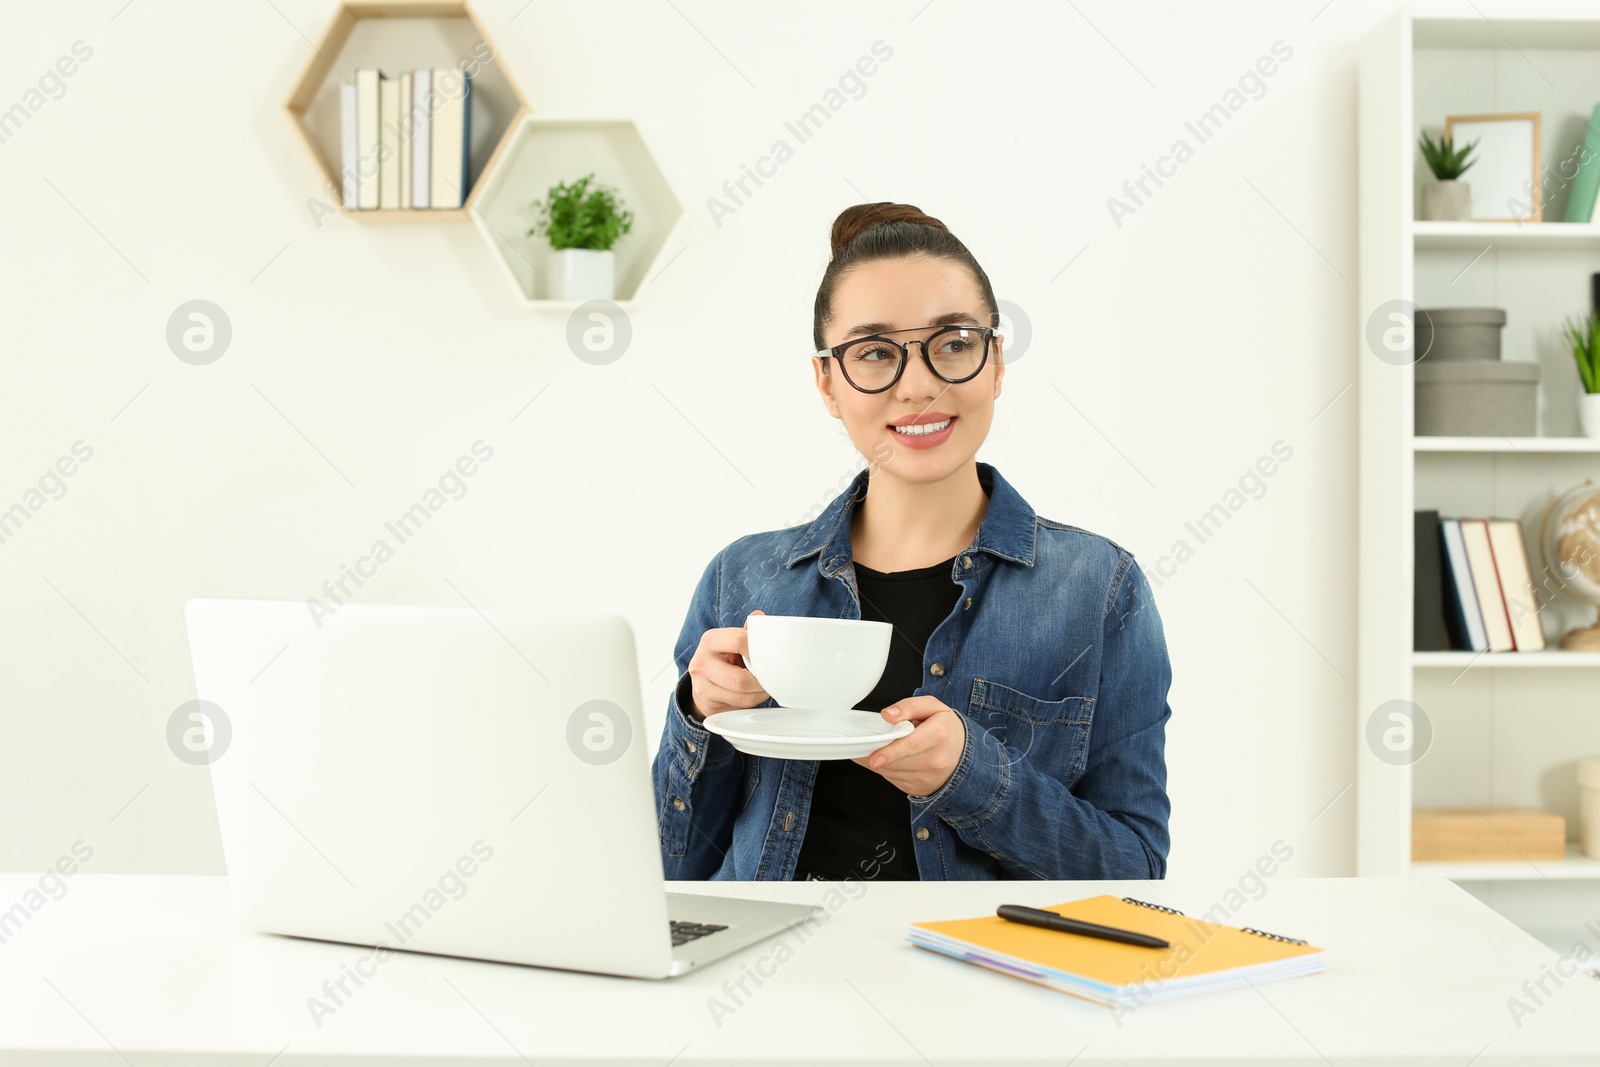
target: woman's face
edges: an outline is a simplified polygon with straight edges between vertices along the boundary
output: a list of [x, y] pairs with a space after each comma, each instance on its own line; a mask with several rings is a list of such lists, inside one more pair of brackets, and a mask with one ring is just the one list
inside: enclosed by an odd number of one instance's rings
[[[870, 394], [855, 389], [834, 365], [824, 374], [822, 358], [813, 357], [817, 385], [831, 414], [842, 420], [855, 448], [872, 464], [908, 481], [923, 483], [942, 480], [972, 461], [989, 430], [1004, 371], [998, 335], [991, 342], [989, 358], [977, 376], [958, 385], [941, 380], [921, 357], [921, 345], [909, 345], [910, 356], [899, 380], [887, 390]], [[831, 320], [824, 332], [825, 345], [833, 347], [855, 337], [884, 333], [903, 344], [929, 335], [933, 326], [955, 323], [986, 327], [991, 320], [976, 278], [966, 266], [953, 260], [917, 256], [868, 262], [839, 276], [833, 291]], [[953, 419], [946, 433], [909, 440], [890, 425], [908, 416], [933, 416]]]

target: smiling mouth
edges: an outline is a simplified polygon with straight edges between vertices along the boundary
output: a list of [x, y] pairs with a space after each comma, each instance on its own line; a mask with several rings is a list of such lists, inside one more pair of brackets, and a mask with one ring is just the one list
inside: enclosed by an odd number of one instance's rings
[[906, 426], [890, 426], [892, 431], [903, 436], [924, 436], [934, 433], [940, 432], [954, 423], [955, 417], [953, 416], [940, 422], [926, 424]]

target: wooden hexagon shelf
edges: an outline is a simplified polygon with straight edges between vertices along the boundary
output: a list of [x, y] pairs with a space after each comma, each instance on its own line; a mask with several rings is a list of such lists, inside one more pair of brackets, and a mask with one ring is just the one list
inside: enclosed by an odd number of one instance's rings
[[341, 214], [370, 219], [464, 219], [468, 215], [525, 108], [524, 99], [466, 0], [345, 0], [319, 39], [285, 106], [314, 161], [334, 192], [334, 203], [341, 203], [340, 84], [353, 81], [356, 68], [376, 67], [388, 74], [416, 67], [464, 66], [473, 72], [472, 125], [468, 178], [470, 185], [463, 208], [431, 209], [341, 210]]
[[545, 196], [552, 185], [594, 172], [596, 182], [616, 187], [624, 206], [633, 212], [632, 228], [615, 243], [615, 303], [624, 308], [631, 307], [641, 287], [654, 278], [681, 249], [672, 248], [672, 237], [684, 221], [684, 209], [633, 121], [622, 119], [553, 118], [525, 115], [518, 121], [494, 169], [476, 189], [480, 194], [471, 211], [474, 223], [484, 237], [518, 296], [530, 306], [559, 310], [576, 307], [579, 303], [547, 299], [551, 251], [545, 237], [527, 234], [537, 221], [532, 202]]

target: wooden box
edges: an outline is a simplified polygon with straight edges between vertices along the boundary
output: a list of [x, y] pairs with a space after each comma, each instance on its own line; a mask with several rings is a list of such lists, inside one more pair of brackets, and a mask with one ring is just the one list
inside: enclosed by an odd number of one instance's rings
[[1531, 807], [1486, 807], [1482, 808], [1421, 808], [1412, 810], [1412, 861], [1562, 860], [1565, 856], [1566, 830], [1564, 816]]

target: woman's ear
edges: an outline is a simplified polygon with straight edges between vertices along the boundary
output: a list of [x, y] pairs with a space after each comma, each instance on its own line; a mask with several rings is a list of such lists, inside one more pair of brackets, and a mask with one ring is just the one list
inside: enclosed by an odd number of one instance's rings
[[825, 372], [823, 368], [824, 361], [820, 357], [814, 356], [812, 358], [817, 387], [831, 416], [843, 420], [832, 391], [833, 383], [831, 372]]

